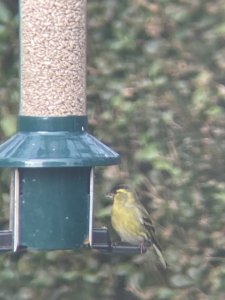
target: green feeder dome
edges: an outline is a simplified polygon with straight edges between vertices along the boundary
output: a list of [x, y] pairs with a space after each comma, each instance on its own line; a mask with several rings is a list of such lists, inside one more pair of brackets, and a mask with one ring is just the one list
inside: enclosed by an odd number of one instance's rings
[[111, 165], [119, 163], [119, 155], [87, 132], [87, 116], [49, 117], [41, 117], [19, 116], [18, 119], [17, 133], [12, 137], [0, 146], [0, 166], [15, 168], [21, 167], [25, 168], [32, 167], [36, 168], [41, 167], [76, 167], [99, 166]]

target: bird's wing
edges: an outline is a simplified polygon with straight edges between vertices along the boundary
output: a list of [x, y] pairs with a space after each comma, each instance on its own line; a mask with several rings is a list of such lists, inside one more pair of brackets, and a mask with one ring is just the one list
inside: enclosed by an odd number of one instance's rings
[[143, 227], [143, 231], [146, 235], [147, 239], [147, 241], [150, 241], [152, 243], [153, 249], [155, 253], [159, 259], [161, 263], [165, 270], [167, 268], [167, 264], [163, 256], [161, 248], [157, 239], [155, 235], [155, 229], [152, 222], [149, 214], [142, 204], [138, 201], [137, 201], [135, 206], [133, 209], [135, 212], [136, 216]]
[[157, 240], [155, 234], [155, 229], [152, 222], [149, 214], [145, 208], [144, 208], [140, 202], [139, 201], [137, 208], [138, 206], [138, 215], [139, 219], [145, 230], [150, 241], [157, 246], [157, 247], [161, 252], [161, 248], [158, 241]]
[[138, 215], [139, 221], [140, 221], [147, 236], [149, 241], [152, 243], [153, 249], [155, 253], [159, 259], [164, 269], [168, 268], [167, 267], [167, 264], [163, 256], [161, 247], [160, 246], [155, 234], [155, 229], [152, 222], [149, 214], [142, 204], [137, 200], [137, 196], [136, 198], [137, 202], [136, 206], [137, 208], [136, 210]]
[[146, 209], [144, 208], [140, 202], [139, 201], [137, 208], [138, 206], [139, 213], [139, 217], [142, 224], [148, 229], [154, 232], [155, 234], [155, 230], [152, 222], [150, 218], [150, 216]]

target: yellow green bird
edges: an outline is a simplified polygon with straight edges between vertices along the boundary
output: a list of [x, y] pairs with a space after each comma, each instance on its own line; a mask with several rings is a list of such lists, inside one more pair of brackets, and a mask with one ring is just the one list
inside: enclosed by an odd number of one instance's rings
[[146, 245], [152, 245], [154, 251], [162, 265], [166, 270], [167, 264], [162, 254], [161, 248], [156, 238], [155, 234], [155, 230], [152, 222], [150, 218], [149, 214], [143, 206], [139, 201], [135, 193], [126, 185], [119, 185], [114, 188], [110, 194], [107, 195], [113, 199], [113, 203], [111, 217], [112, 226], [119, 235], [122, 241], [126, 242], [133, 245], [139, 245], [142, 247]]

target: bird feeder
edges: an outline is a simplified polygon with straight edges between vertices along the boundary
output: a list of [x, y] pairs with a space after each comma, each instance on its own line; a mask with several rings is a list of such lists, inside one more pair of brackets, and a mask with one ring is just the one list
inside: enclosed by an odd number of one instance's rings
[[0, 167], [12, 169], [10, 216], [9, 229], [0, 232], [0, 251], [17, 251], [25, 249], [53, 250], [58, 249], [74, 249], [82, 247], [88, 240], [91, 247], [107, 252], [124, 253], [140, 253], [139, 247], [112, 244], [106, 228], [93, 228], [94, 170], [94, 166], [105, 166], [119, 163], [119, 155], [87, 132], [86, 95], [86, 0], [72, 0], [68, 1], [60, 0], [50, 1], [20, 0], [20, 24], [21, 64], [20, 71], [21, 93], [20, 110], [17, 122], [17, 130], [16, 134], [0, 146]]

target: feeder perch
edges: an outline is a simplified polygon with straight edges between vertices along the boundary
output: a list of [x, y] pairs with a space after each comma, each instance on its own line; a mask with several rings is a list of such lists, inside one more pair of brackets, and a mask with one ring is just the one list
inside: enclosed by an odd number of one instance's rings
[[146, 252], [148, 247], [151, 245], [148, 241], [148, 244], [141, 247], [140, 246], [136, 246], [125, 243], [112, 243], [110, 237], [109, 233], [107, 228], [94, 228], [92, 234], [92, 246], [93, 248], [105, 253], [122, 254], [142, 254]]

